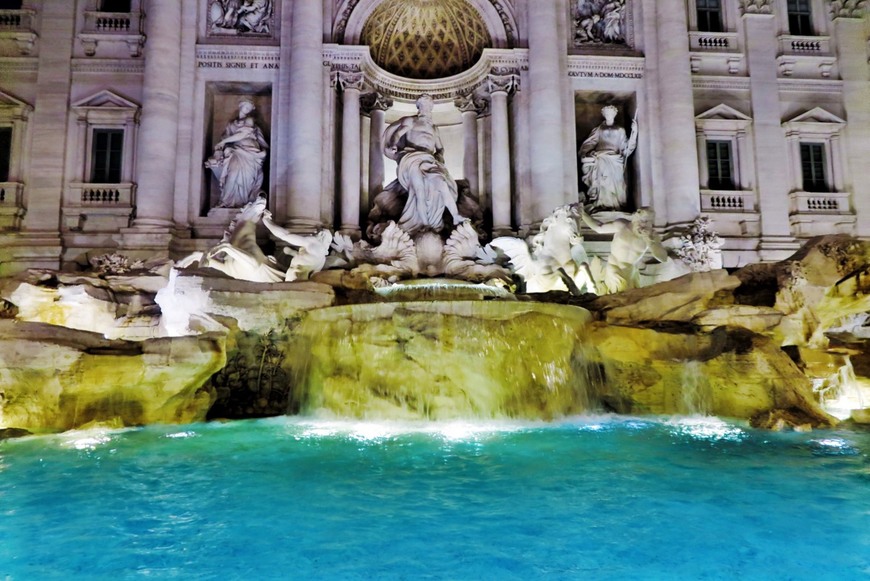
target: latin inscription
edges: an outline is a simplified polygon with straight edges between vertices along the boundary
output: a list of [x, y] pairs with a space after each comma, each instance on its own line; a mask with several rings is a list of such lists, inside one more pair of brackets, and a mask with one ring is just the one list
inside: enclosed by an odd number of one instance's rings
[[199, 60], [196, 67], [203, 69], [235, 69], [258, 70], [277, 70], [280, 68], [277, 62], [238, 61], [234, 60], [230, 61], [214, 60]]
[[632, 79], [643, 79], [643, 73], [600, 71], [571, 71], [568, 76], [586, 78], [609, 78]]

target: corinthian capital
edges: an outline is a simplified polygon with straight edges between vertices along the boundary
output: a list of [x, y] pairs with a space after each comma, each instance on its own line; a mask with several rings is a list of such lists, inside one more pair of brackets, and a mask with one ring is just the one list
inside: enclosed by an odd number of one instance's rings
[[356, 90], [362, 90], [364, 83], [364, 77], [358, 66], [350, 66], [334, 65], [330, 72], [330, 77], [332, 86], [339, 91]]
[[511, 94], [519, 89], [520, 79], [519, 73], [516, 69], [502, 68], [493, 68], [487, 78], [489, 93], [503, 92]]
[[462, 112], [473, 112], [480, 116], [488, 110], [488, 103], [485, 97], [476, 94], [474, 90], [458, 94], [457, 94], [454, 101], [455, 106]]

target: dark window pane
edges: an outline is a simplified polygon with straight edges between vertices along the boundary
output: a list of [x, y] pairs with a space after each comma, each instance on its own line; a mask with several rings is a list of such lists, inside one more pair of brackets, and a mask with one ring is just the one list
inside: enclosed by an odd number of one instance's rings
[[788, 0], [787, 5], [787, 9], [790, 34], [806, 36], [815, 34], [812, 27], [812, 14], [809, 0]]
[[721, 7], [720, 0], [697, 0], [696, 8], [697, 14], [698, 30], [704, 32], [723, 32], [721, 14]]
[[708, 188], [715, 190], [730, 190], [734, 189], [734, 185], [732, 177], [732, 167], [731, 144], [729, 141], [707, 141]]
[[119, 183], [121, 179], [121, 173], [123, 153], [123, 130], [115, 129], [98, 129], [93, 132], [93, 142], [91, 183]]
[[0, 9], [7, 10], [18, 10], [22, 8], [22, 0], [0, 0]]
[[9, 175], [11, 156], [12, 132], [12, 127], [0, 127], [0, 182], [4, 182], [9, 181]]
[[102, 0], [100, 10], [104, 12], [131, 12], [131, 0]]
[[819, 143], [800, 143], [801, 164], [803, 183], [803, 190], [809, 192], [824, 192], [828, 191], [827, 181], [825, 174], [825, 168], [824, 145]]

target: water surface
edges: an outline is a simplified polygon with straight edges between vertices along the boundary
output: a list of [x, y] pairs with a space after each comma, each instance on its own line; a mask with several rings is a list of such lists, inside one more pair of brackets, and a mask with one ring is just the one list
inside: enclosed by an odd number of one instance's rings
[[0, 442], [0, 577], [15, 580], [176, 578], [195, 579], [850, 579], [870, 577], [870, 434], [858, 432], [769, 433], [709, 418], [645, 420], [596, 416], [552, 424], [511, 423], [371, 424], [286, 418], [112, 431], [75, 432]]

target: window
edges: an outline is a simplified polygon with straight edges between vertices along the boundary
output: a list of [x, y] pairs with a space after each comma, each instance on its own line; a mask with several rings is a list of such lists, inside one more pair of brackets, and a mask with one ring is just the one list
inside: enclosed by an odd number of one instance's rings
[[9, 182], [12, 147], [12, 127], [0, 127], [0, 182]]
[[120, 184], [123, 158], [123, 151], [124, 131], [120, 129], [95, 129], [93, 133], [92, 167], [90, 183]]
[[697, 20], [697, 30], [703, 32], [723, 32], [721, 4], [720, 0], [696, 0]]
[[22, 7], [22, 0], [0, 0], [0, 9], [5, 10], [20, 10]]
[[809, 36], [814, 34], [812, 23], [812, 15], [810, 5], [810, 0], [787, 0], [787, 9], [789, 33], [793, 35], [804, 36]]
[[733, 169], [731, 143], [730, 141], [707, 140], [707, 156], [708, 178], [708, 188], [714, 190], [734, 190]]
[[127, 13], [131, 12], [131, 0], [102, 0], [100, 3], [100, 7], [99, 11], [104, 12], [123, 13]]
[[803, 190], [807, 192], [825, 192], [829, 191], [825, 171], [826, 164], [824, 152], [825, 146], [823, 143], [800, 143], [800, 151], [801, 165], [803, 184]]

